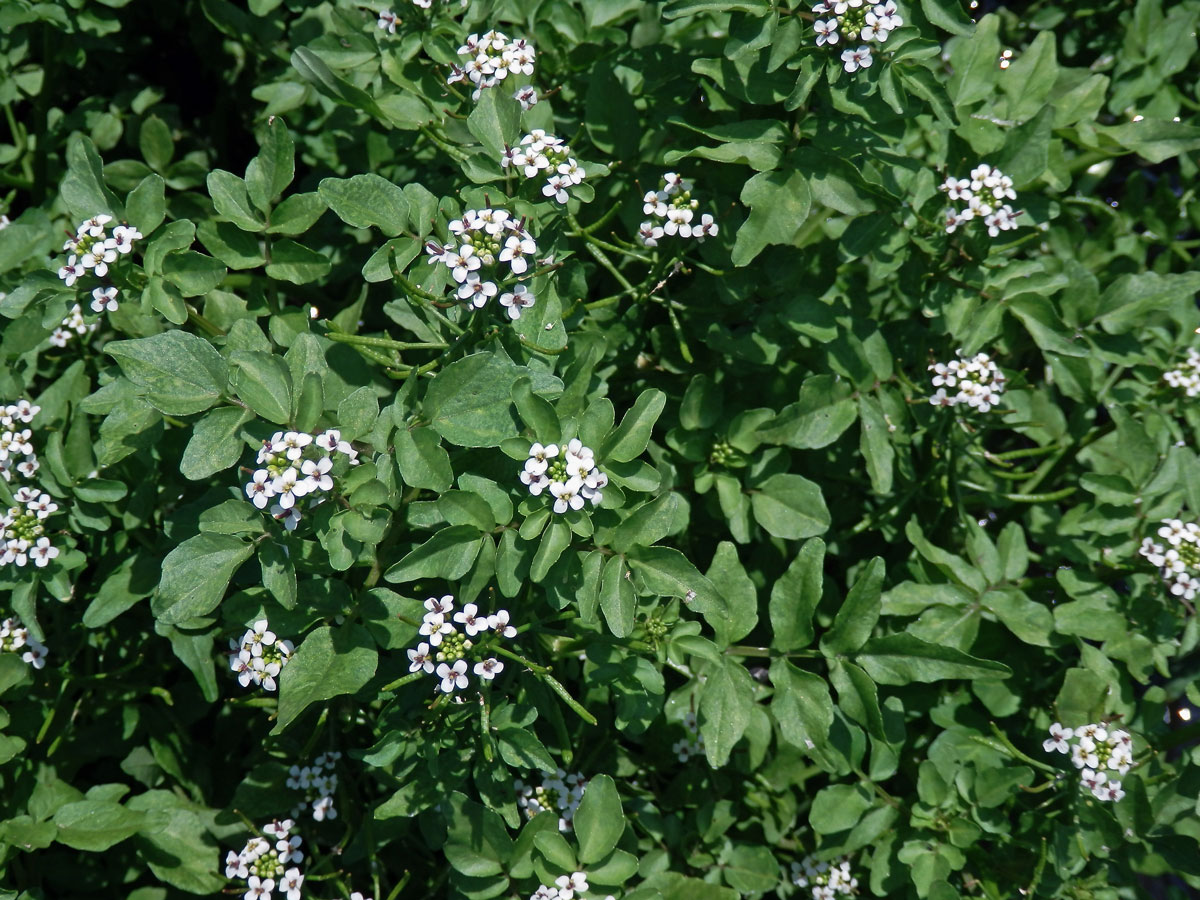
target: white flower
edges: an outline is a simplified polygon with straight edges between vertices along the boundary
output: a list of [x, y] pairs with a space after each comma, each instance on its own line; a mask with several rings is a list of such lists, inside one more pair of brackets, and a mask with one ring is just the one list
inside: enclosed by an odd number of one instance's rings
[[820, 46], [826, 43], [833, 44], [837, 43], [838, 39], [837, 27], [838, 23], [837, 19], [832, 19], [824, 20], [816, 19], [813, 24], [814, 29], [817, 33], [816, 44]]
[[286, 893], [287, 900], [300, 900], [301, 896], [301, 886], [304, 880], [304, 876], [300, 872], [298, 868], [293, 867], [287, 870], [284, 875], [279, 884], [279, 889]]
[[64, 281], [67, 287], [73, 286], [76, 280], [86, 274], [86, 270], [84, 266], [78, 262], [76, 255], [71, 255], [68, 259], [67, 263], [58, 270], [58, 277]]
[[329, 491], [334, 488], [332, 477], [328, 474], [332, 467], [332, 460], [327, 457], [323, 457], [318, 460], [304, 460], [301, 466], [301, 471], [307, 478], [313, 490]]
[[516, 628], [509, 624], [510, 615], [506, 609], [501, 609], [488, 617], [488, 625], [491, 630], [506, 638], [513, 638], [517, 636], [517, 632]]
[[275, 886], [274, 880], [270, 878], [264, 879], [251, 875], [247, 881], [247, 890], [244, 896], [244, 900], [271, 900], [271, 893]]
[[425, 642], [420, 642], [416, 648], [407, 650], [407, 654], [410, 660], [410, 672], [416, 672], [422, 670], [428, 674], [434, 673], [434, 664], [430, 658], [431, 654], [429, 644]]
[[499, 300], [500, 305], [506, 308], [508, 316], [514, 320], [519, 319], [523, 309], [533, 306], [535, 302], [535, 295], [523, 284], [517, 284], [513, 291], [501, 294]]
[[871, 66], [872, 62], [872, 56], [870, 47], [862, 45], [855, 49], [847, 49], [842, 52], [841, 57], [845, 72], [852, 73], [861, 68], [866, 68]]
[[526, 85], [517, 89], [513, 96], [521, 105], [523, 110], [527, 111], [533, 108], [539, 101], [539, 97], [536, 89], [531, 86]]
[[662, 227], [650, 221], [645, 221], [640, 225], [637, 237], [642, 246], [653, 247], [657, 246], [658, 240], [662, 238], [665, 233]]
[[33, 558], [37, 567], [45, 567], [50, 561], [59, 555], [59, 550], [51, 545], [48, 537], [41, 537], [37, 539], [35, 546], [29, 549], [29, 556]]
[[490, 658], [477, 663], [473, 668], [474, 674], [486, 681], [490, 681], [504, 669], [504, 664], [496, 658]]
[[550, 492], [556, 498], [553, 508], [555, 512], [561, 514], [567, 512], [568, 508], [578, 510], [583, 507], [585, 499], [580, 492], [583, 485], [582, 479], [575, 477], [565, 483], [553, 481], [550, 485]]
[[478, 617], [478, 607], [473, 603], [467, 603], [461, 610], [453, 615], [453, 620], [463, 625], [468, 636], [473, 636], [488, 629], [487, 617]]
[[111, 286], [106, 288], [96, 287], [92, 293], [93, 299], [91, 305], [92, 310], [99, 313], [105, 311], [112, 312], [118, 310], [118, 304], [116, 299], [118, 292], [116, 287]]
[[395, 34], [398, 17], [390, 10], [387, 9], [379, 11], [377, 27], [382, 30], [386, 30], [390, 34]]
[[248, 877], [248, 872], [245, 859], [239, 854], [231, 850], [227, 853], [225, 865], [225, 873], [227, 878], [240, 878], [244, 879]]
[[135, 227], [122, 225], [114, 227], [110, 243], [112, 248], [122, 255], [131, 252], [135, 241], [143, 239], [143, 234]]
[[1063, 753], [1068, 753], [1070, 749], [1067, 740], [1071, 738], [1073, 733], [1071, 729], [1065, 728], [1059, 723], [1054, 722], [1049, 729], [1051, 737], [1043, 742], [1043, 747], [1046, 752], [1050, 752], [1055, 751]]
[[430, 613], [437, 613], [446, 614], [454, 610], [453, 595], [444, 595], [439, 598], [431, 597], [425, 600], [423, 604], [426, 610]]
[[427, 613], [419, 629], [421, 635], [428, 636], [430, 644], [435, 647], [440, 645], [445, 634], [454, 633], [454, 626], [445, 620], [445, 616], [441, 613]]
[[503, 248], [500, 253], [499, 258], [500, 262], [508, 262], [513, 273], [517, 275], [524, 274], [528, 267], [526, 256], [536, 254], [537, 250], [536, 243], [526, 235], [513, 234], [508, 237]]
[[483, 308], [490, 298], [496, 295], [498, 289], [495, 283], [491, 281], [482, 281], [476, 272], [471, 272], [457, 290], [457, 294], [460, 300], [468, 302], [476, 308]]
[[440, 689], [445, 693], [451, 693], [456, 689], [465, 689], [468, 685], [466, 674], [468, 665], [465, 660], [459, 659], [452, 666], [442, 663], [437, 666], [436, 673], [441, 680]]

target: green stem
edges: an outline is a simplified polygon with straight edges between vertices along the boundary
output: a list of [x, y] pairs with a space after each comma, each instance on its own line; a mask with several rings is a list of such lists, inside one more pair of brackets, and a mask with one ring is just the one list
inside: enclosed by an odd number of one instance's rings
[[381, 691], [392, 691], [407, 684], [415, 681], [419, 679], [425, 674], [422, 670], [410, 673], [382, 687]]
[[211, 336], [216, 337], [224, 337], [226, 333], [213, 323], [197, 312], [189, 303], [187, 306], [188, 318], [192, 323], [203, 330]]
[[1076, 486], [1070, 486], [1050, 493], [1011, 493], [996, 491], [975, 483], [960, 479], [956, 482], [964, 488], [990, 494], [1013, 502], [1038, 503], [1053, 502], [1064, 499], [1077, 491]]
[[546, 672], [538, 676], [582, 719], [592, 725], [598, 724], [596, 718], [568, 693], [565, 687], [551, 675]]
[[535, 663], [501, 646], [493, 646], [491, 649], [498, 654], [506, 657], [521, 664], [536, 674], [542, 675], [550, 672], [549, 668]]
[[444, 342], [404, 342], [383, 338], [348, 334], [330, 330], [325, 336], [334, 341], [358, 346], [385, 349], [392, 349], [397, 351], [427, 349], [446, 349], [450, 345]]

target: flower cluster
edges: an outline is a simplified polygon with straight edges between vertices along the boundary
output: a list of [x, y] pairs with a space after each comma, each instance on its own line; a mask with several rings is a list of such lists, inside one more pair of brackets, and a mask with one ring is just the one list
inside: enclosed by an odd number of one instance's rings
[[342, 440], [339, 429], [329, 429], [316, 435], [292, 431], [275, 433], [270, 440], [264, 440], [257, 457], [259, 468], [252, 473], [251, 479], [245, 486], [245, 493], [258, 509], [264, 509], [271, 502], [270, 513], [281, 521], [288, 531], [294, 531], [302, 517], [297, 501], [303, 497], [313, 495], [309, 502], [311, 508], [325, 499], [318, 495], [333, 490], [333, 454], [338, 453], [348, 457], [351, 465], [357, 464], [357, 454], [349, 442]]
[[850, 74], [861, 68], [870, 67], [873, 61], [870, 43], [881, 44], [886, 41], [890, 33], [904, 23], [893, 0], [886, 0], [880, 3], [872, 3], [865, 0], [823, 0], [812, 8], [817, 45], [836, 45], [843, 36], [849, 42], [859, 41], [863, 42], [856, 48], [847, 48], [841, 54], [844, 70]]
[[0, 545], [4, 549], [0, 556], [0, 566], [12, 564], [22, 568], [32, 559], [37, 567], [42, 568], [59, 555], [59, 551], [45, 534], [44, 520], [57, 511], [58, 507], [51, 496], [34, 488], [23, 486], [14, 493], [16, 504], [0, 516]]
[[[504, 670], [504, 664], [494, 656], [488, 656], [486, 651], [490, 643], [488, 631], [505, 638], [514, 638], [518, 631], [510, 624], [508, 611], [502, 609], [489, 616], [480, 613], [475, 603], [466, 603], [459, 612], [454, 612], [453, 595], [446, 595], [439, 598], [429, 597], [424, 603], [426, 610], [418, 632], [427, 639], [408, 651], [411, 673], [423, 671], [440, 679], [439, 689], [446, 694], [465, 689], [469, 686], [468, 668], [482, 681], [489, 682]], [[480, 636], [481, 647], [470, 639]], [[462, 634], [455, 623], [462, 626]]]
[[[457, 298], [477, 309], [484, 307], [499, 291], [498, 283], [511, 276], [517, 278], [525, 274], [538, 249], [535, 240], [525, 228], [525, 219], [513, 219], [507, 211], [489, 207], [481, 210], [468, 209], [462, 217], [451, 222], [449, 228], [458, 242], [442, 246], [432, 240], [425, 245], [430, 264], [443, 264], [457, 283]], [[502, 294], [498, 299], [513, 320], [520, 318], [522, 309], [532, 306], [535, 301], [534, 294], [523, 284], [517, 284], [513, 291]]]
[[28, 400], [20, 399], [17, 403], [0, 407], [0, 475], [6, 482], [11, 481], [13, 469], [26, 478], [31, 478], [40, 467], [32, 441], [32, 430], [27, 428], [21, 429], [21, 424], [30, 424], [41, 408], [33, 405]]
[[458, 50], [458, 55], [467, 60], [462, 65], [454, 64], [451, 73], [447, 78], [447, 85], [468, 80], [475, 86], [471, 99], [478, 100], [483, 89], [494, 87], [510, 76], [533, 76], [536, 55], [533, 45], [524, 38], [510, 39], [503, 33], [492, 30], [482, 35], [471, 34]]
[[585, 446], [577, 438], [569, 441], [562, 456], [558, 444], [543, 445], [535, 442], [530, 448], [529, 455], [519, 476], [534, 497], [547, 489], [554, 498], [553, 511], [560, 514], [583, 508], [586, 500], [597, 506], [603, 499], [602, 489], [608, 485], [608, 477], [596, 466], [592, 449]]
[[719, 229], [711, 214], [704, 213], [697, 224], [692, 222], [699, 202], [691, 197], [692, 184], [677, 173], [669, 172], [663, 175], [659, 189], [646, 192], [643, 198], [643, 213], [653, 217], [641, 223], [638, 233], [638, 241], [645, 247], [655, 247], [664, 236], [694, 237], [699, 241], [717, 234]]
[[1200, 394], [1200, 353], [1194, 348], [1188, 348], [1188, 358], [1176, 368], [1166, 371], [1163, 378], [1171, 387], [1183, 389], [1187, 397], [1194, 397]]
[[304, 796], [303, 802], [295, 807], [292, 812], [293, 817], [297, 817], [305, 806], [311, 807], [312, 816], [315, 821], [334, 820], [337, 816], [333, 796], [336, 790], [338, 779], [335, 769], [335, 763], [340, 759], [342, 754], [336, 750], [316, 756], [311, 765], [301, 767], [297, 765], [291, 765], [286, 783], [287, 787], [302, 792]]
[[256, 836], [249, 839], [240, 853], [228, 851], [225, 862], [226, 878], [237, 878], [247, 880], [245, 900], [270, 900], [276, 890], [287, 900], [300, 900], [304, 878], [296, 864], [304, 861], [303, 853], [298, 849], [303, 840], [299, 836], [290, 834], [295, 822], [289, 818], [281, 821], [276, 820], [264, 826], [262, 830], [267, 838]]
[[276, 679], [283, 667], [290, 661], [294, 648], [291, 641], [278, 639], [274, 632], [269, 630], [268, 619], [256, 621], [253, 627], [246, 630], [240, 642], [230, 639], [229, 661], [231, 670], [238, 674], [238, 681], [245, 688], [251, 681], [269, 691], [275, 691], [277, 687]]
[[582, 182], [586, 172], [573, 157], [570, 147], [559, 138], [538, 128], [522, 137], [519, 147], [507, 147], [500, 160], [501, 167], [505, 169], [513, 168], [522, 172], [526, 179], [546, 178], [541, 190], [542, 195], [564, 205], [569, 198], [568, 191]]
[[[378, 20], [377, 24], [378, 28], [385, 31], [390, 34], [395, 34], [397, 26], [401, 21], [399, 16], [390, 9], [382, 9], [378, 14]], [[433, 4], [433, 0], [412, 0], [413, 5], [424, 10], [430, 10]], [[468, 0], [461, 0], [461, 6], [465, 8], [468, 4]], [[446, 4], [452, 0], [445, 0]]]
[[945, 233], [952, 233], [960, 226], [976, 218], [983, 218], [990, 237], [996, 237], [1003, 231], [1017, 229], [1020, 212], [1013, 209], [1005, 200], [1016, 200], [1016, 195], [1011, 178], [986, 163], [982, 163], [970, 171], [970, 178], [957, 179], [950, 175], [939, 187], [946, 192], [949, 200], [966, 205], [960, 209], [951, 206], [945, 213]]
[[[574, 900], [576, 894], [581, 894], [589, 890], [585, 872], [577, 871], [567, 875], [563, 875], [556, 878], [553, 886], [539, 885], [538, 889], [531, 895], [530, 900]], [[611, 896], [607, 900], [614, 900]]]
[[559, 817], [559, 830], [565, 832], [571, 830], [573, 817], [583, 797], [587, 782], [581, 773], [567, 773], [559, 767], [552, 775], [545, 775], [540, 785], [525, 784], [522, 780], [514, 780], [514, 789], [516, 793], [518, 805], [530, 819], [544, 811], [555, 811]]
[[84, 319], [81, 306], [77, 303], [72, 306], [70, 311], [53, 332], [48, 340], [51, 345], [60, 348], [64, 347], [77, 336], [81, 337], [97, 330], [100, 324], [96, 321], [89, 322]]
[[[76, 235], [65, 242], [63, 249], [68, 255], [67, 263], [58, 270], [58, 275], [69, 288], [89, 272], [100, 279], [108, 275], [110, 263], [131, 252], [135, 242], [144, 237], [136, 227], [125, 225], [114, 226], [110, 237], [105, 227], [113, 220], [111, 216], [99, 214], [82, 223], [77, 230]], [[117, 310], [117, 289], [110, 286], [96, 288], [93, 293], [92, 309], [97, 312]]]
[[816, 860], [812, 857], [807, 857], [800, 862], [792, 862], [791, 867], [793, 885], [810, 889], [813, 900], [833, 900], [837, 895], [851, 896], [857, 893], [858, 881], [851, 873], [849, 859], [844, 859], [835, 863]]
[[1131, 736], [1123, 730], [1108, 730], [1104, 724], [1089, 724], [1071, 730], [1056, 722], [1049, 729], [1050, 737], [1043, 742], [1044, 751], [1069, 754], [1072, 762], [1080, 772], [1081, 784], [1098, 799], [1104, 801], [1118, 801], [1125, 795], [1120, 781], [1109, 780], [1108, 771], [1124, 776], [1133, 765]]
[[1161, 574], [1171, 594], [1189, 601], [1194, 599], [1200, 588], [1200, 525], [1193, 522], [1185, 523], [1178, 519], [1164, 520], [1157, 533], [1169, 546], [1165, 546], [1148, 537], [1143, 540], [1139, 553], [1160, 569]]
[[[958, 358], [945, 363], [935, 363], [928, 366], [929, 371], [935, 372], [931, 382], [937, 390], [928, 402], [936, 406], [949, 407], [965, 404], [981, 412], [987, 412], [999, 404], [1006, 382], [1006, 377], [987, 353], [982, 352], [969, 359], [964, 358], [959, 350]], [[948, 387], [954, 392], [947, 392]]]
[[28, 629], [16, 618], [7, 618], [0, 622], [0, 651], [7, 652], [20, 653], [22, 660], [37, 669], [43, 668], [45, 664], [45, 658], [48, 653], [48, 648], [31, 635]]
[[687, 763], [691, 758], [704, 754], [704, 740], [699, 732], [697, 718], [694, 712], [688, 712], [685, 716], [683, 722], [687, 735], [676, 742], [672, 747], [672, 751], [681, 763]]

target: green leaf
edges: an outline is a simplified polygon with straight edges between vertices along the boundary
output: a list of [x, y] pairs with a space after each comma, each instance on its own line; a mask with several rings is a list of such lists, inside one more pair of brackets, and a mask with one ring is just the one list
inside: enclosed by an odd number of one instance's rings
[[636, 545], [648, 546], [655, 543], [668, 535], [677, 521], [683, 506], [680, 495], [668, 492], [637, 509], [614, 530], [608, 544], [619, 553], [625, 553]]
[[269, 234], [299, 235], [309, 230], [328, 208], [318, 192], [310, 192], [290, 195], [282, 200], [270, 213], [270, 224], [266, 230]]
[[403, 481], [410, 486], [441, 492], [449, 488], [454, 478], [447, 452], [440, 444], [441, 437], [431, 428], [416, 428], [411, 430], [401, 427], [395, 434], [395, 449], [398, 468]]
[[82, 616], [82, 624], [88, 628], [99, 628], [111, 621], [152, 593], [158, 581], [159, 569], [157, 562], [144, 552], [138, 552], [125, 558], [104, 580]]
[[818, 745], [827, 743], [834, 716], [833, 704], [826, 681], [815, 674], [801, 670], [782, 657], [777, 657], [770, 664], [770, 680], [775, 689], [770, 708], [784, 740], [801, 749], [806, 749], [808, 740]]
[[532, 382], [528, 376], [521, 376], [512, 384], [512, 399], [522, 420], [533, 431], [536, 441], [543, 443], [558, 443], [561, 439], [561, 428], [553, 406], [544, 398], [533, 393]]
[[600, 584], [599, 603], [609, 629], [616, 638], [624, 638], [630, 634], [635, 624], [637, 601], [632, 584], [627, 577], [628, 569], [623, 559], [619, 556], [612, 556], [605, 563]]
[[138, 832], [147, 823], [145, 814], [131, 810], [112, 800], [90, 799], [66, 804], [58, 809], [53, 820], [58, 829], [56, 840], [74, 849], [90, 852], [102, 852]]
[[642, 392], [615, 430], [608, 435], [597, 454], [597, 460], [614, 460], [618, 462], [628, 462], [641, 455], [649, 442], [653, 428], [665, 405], [667, 395], [656, 389], [649, 389]]
[[832, 834], [849, 830], [857, 824], [862, 816], [872, 805], [872, 799], [861, 786], [848, 784], [834, 784], [820, 790], [813, 799], [809, 815], [809, 822], [813, 830], [818, 834]]
[[760, 844], [735, 844], [722, 868], [723, 875], [730, 885], [745, 895], [757, 895], [771, 890], [780, 882], [780, 867], [770, 847]]
[[854, 422], [857, 414], [850, 384], [836, 375], [823, 374], [806, 378], [801, 387], [798, 401], [786, 407], [776, 416], [758, 427], [757, 434], [764, 442], [784, 445], [800, 449], [817, 449], [831, 444]]
[[773, 634], [771, 647], [784, 652], [806, 648], [811, 644], [814, 636], [812, 618], [822, 596], [825, 544], [819, 537], [807, 541], [789, 565], [783, 576], [774, 582], [770, 596], [769, 613]]
[[832, 628], [821, 639], [821, 651], [827, 656], [835, 656], [856, 651], [868, 640], [881, 614], [880, 596], [884, 574], [884, 563], [880, 557], [874, 557], [860, 573], [836, 616]]
[[357, 692], [369, 682], [376, 672], [378, 653], [369, 632], [362, 625], [348, 624], [337, 627], [323, 626], [312, 631], [296, 649], [291, 659], [283, 669], [279, 678], [278, 720], [270, 733], [279, 734], [310, 705], [340, 696]]
[[948, 84], [948, 89], [956, 107], [970, 105], [991, 96], [1000, 73], [998, 64], [1000, 49], [998, 33], [999, 17], [993, 13], [979, 20], [972, 36], [955, 42], [951, 55], [952, 72]]
[[614, 781], [609, 775], [601, 774], [589, 780], [582, 799], [572, 821], [574, 832], [579, 845], [579, 860], [582, 865], [588, 866], [605, 858], [615, 847], [625, 829], [626, 822], [621, 803]]
[[292, 400], [291, 391], [292, 387], [290, 370], [282, 358], [273, 354], [260, 351], [237, 350], [230, 354], [231, 383], [238, 396], [257, 414], [268, 421], [278, 424], [287, 424], [291, 418]]
[[479, 877], [500, 874], [512, 855], [513, 844], [501, 819], [496, 813], [468, 799], [460, 793], [454, 792], [442, 802], [447, 830], [447, 838], [443, 850], [452, 867], [465, 875]]
[[799, 475], [780, 473], [765, 479], [751, 494], [751, 503], [756, 521], [773, 536], [788, 539], [802, 539], [822, 534], [828, 529], [831, 519], [820, 489], [815, 483]]
[[169, 128], [165, 122], [156, 116], [152, 115], [143, 119], [138, 138], [139, 148], [147, 164], [152, 168], [160, 172], [168, 167], [174, 154], [174, 142]]
[[709, 569], [706, 575], [726, 601], [728, 616], [726, 622], [719, 624], [710, 620], [719, 641], [723, 646], [740, 640], [752, 631], [758, 623], [758, 597], [756, 587], [740, 562], [735, 545], [727, 541], [720, 541]]
[[956, 35], [971, 35], [975, 28], [975, 23], [967, 16], [959, 0], [921, 0], [922, 11], [930, 23], [944, 30]]
[[466, 447], [496, 447], [506, 438], [516, 436], [520, 431], [511, 400], [511, 384], [523, 375], [531, 377], [534, 392], [540, 395], [561, 393], [562, 382], [555, 377], [514, 364], [505, 357], [490, 352], [478, 352], [459, 359], [445, 368], [429, 387], [423, 405], [424, 412], [431, 425], [449, 442]]
[[370, 94], [334, 74], [329, 67], [317, 54], [307, 47], [299, 47], [291, 54], [291, 63], [298, 73], [321, 93], [340, 104], [362, 110], [378, 118], [385, 118], [383, 111]]
[[289, 610], [295, 608], [298, 599], [297, 582], [295, 567], [284, 545], [280, 544], [273, 540], [266, 540], [258, 545], [258, 559], [262, 573], [263, 585], [282, 607]]
[[168, 553], [162, 564], [162, 577], [152, 601], [152, 610], [156, 618], [166, 624], [175, 624], [209, 613], [219, 605], [234, 573], [252, 555], [253, 546], [234, 536], [202, 533], [183, 542]]
[[183, 297], [197, 297], [205, 295], [221, 284], [228, 272], [227, 267], [219, 260], [196, 251], [186, 250], [180, 252], [172, 253], [164, 258], [162, 268], [164, 278], [179, 289]]
[[331, 210], [345, 222], [357, 228], [379, 227], [386, 236], [397, 236], [406, 230], [409, 216], [408, 200], [402, 189], [386, 179], [372, 173], [353, 176], [349, 179], [325, 178], [318, 185], [318, 194]]
[[221, 169], [215, 169], [207, 175], [207, 187], [217, 212], [244, 231], [257, 232], [264, 230], [266, 224], [252, 205], [245, 182], [232, 173]]
[[645, 589], [660, 596], [681, 598], [689, 607], [705, 616], [710, 622], [724, 624], [728, 617], [727, 605], [713, 584], [679, 551], [672, 548], [656, 546], [652, 547], [635, 547], [626, 555], [627, 562]]
[[269, 210], [271, 202], [291, 184], [295, 173], [293, 141], [282, 119], [276, 116], [268, 120], [262, 145], [259, 153], [247, 166], [245, 179], [249, 195], [256, 206], [265, 213]]
[[200, 338], [183, 331], [168, 331], [147, 338], [109, 342], [103, 351], [115, 358], [124, 373], [141, 391], [147, 401], [162, 412], [172, 415], [186, 415], [206, 410], [218, 401], [227, 387], [228, 369], [226, 362], [212, 345]]
[[129, 223], [137, 228], [145, 236], [149, 236], [162, 222], [165, 216], [165, 182], [158, 174], [152, 174], [145, 177], [129, 194], [126, 201], [126, 213]]
[[892, 489], [895, 452], [890, 439], [890, 430], [880, 402], [872, 396], [860, 395], [858, 402], [858, 409], [861, 429], [860, 442], [860, 451], [863, 456], [873, 491], [880, 494], [890, 493]]
[[1104, 713], [1109, 690], [1109, 685], [1105, 679], [1088, 669], [1078, 668], [1068, 668], [1065, 673], [1062, 686], [1054, 702], [1057, 718], [1068, 727], [1077, 727], [1090, 723], [1100, 721]]
[[531, 729], [510, 726], [497, 729], [496, 738], [502, 757], [510, 766], [521, 769], [539, 769], [546, 773], [552, 773], [558, 768], [553, 758]]
[[530, 579], [536, 583], [541, 583], [545, 579], [551, 568], [570, 544], [572, 532], [566, 522], [556, 518], [544, 532], [530, 567]]
[[332, 267], [330, 259], [326, 256], [287, 238], [273, 241], [271, 252], [271, 258], [266, 267], [266, 272], [269, 277], [290, 282], [294, 284], [306, 284], [320, 279], [328, 275]]
[[470, 132], [483, 146], [490, 158], [498, 163], [504, 152], [506, 146], [515, 146], [520, 136], [521, 105], [513, 98], [511, 90], [489, 90], [483, 90], [474, 108], [467, 117], [467, 126]]
[[196, 423], [180, 462], [179, 469], [184, 477], [194, 481], [202, 480], [236, 465], [246, 447], [240, 433], [243, 425], [254, 417], [250, 411], [237, 407], [223, 407], [210, 412]]
[[737, 660], [727, 657], [710, 672], [701, 694], [700, 707], [700, 729], [703, 736], [705, 753], [709, 763], [715, 768], [722, 766], [728, 761], [734, 747], [744, 734], [750, 721], [750, 711], [754, 704], [750, 675]]
[[67, 172], [62, 181], [60, 195], [76, 221], [82, 221], [98, 214], [107, 214], [118, 220], [124, 217], [124, 210], [118, 199], [105, 184], [103, 176], [103, 164], [91, 139], [76, 132], [69, 138], [66, 156]]
[[343, 439], [352, 441], [363, 437], [371, 432], [379, 417], [378, 401], [374, 390], [369, 387], [362, 387], [351, 393], [338, 404], [337, 419]]
[[838, 705], [849, 717], [865, 727], [870, 735], [880, 740], [887, 740], [878, 699], [877, 687], [865, 671], [854, 664], [840, 660], [833, 660], [830, 666], [830, 678], [838, 693]]
[[477, 527], [466, 525], [445, 527], [423, 544], [412, 550], [387, 570], [384, 576], [388, 582], [403, 583], [425, 578], [437, 578], [453, 581], [463, 577], [469, 570], [479, 551], [480, 543], [480, 532]]
[[745, 266], [755, 259], [764, 248], [770, 245], [791, 243], [797, 231], [810, 214], [811, 194], [807, 180], [799, 171], [786, 169], [755, 174], [743, 186], [740, 196], [741, 202], [751, 208], [750, 215], [738, 230], [731, 256], [735, 266]]
[[945, 679], [1007, 678], [1012, 674], [1011, 669], [1003, 664], [989, 660], [977, 658], [945, 645], [929, 643], [904, 632], [869, 640], [857, 655], [856, 660], [878, 684], [903, 685], [915, 682], [927, 683]]

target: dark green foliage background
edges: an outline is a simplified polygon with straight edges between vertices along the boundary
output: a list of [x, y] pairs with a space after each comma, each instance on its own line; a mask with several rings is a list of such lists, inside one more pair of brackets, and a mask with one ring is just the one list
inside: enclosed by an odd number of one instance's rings
[[[967, 11], [953, 0], [914, 0], [872, 67], [852, 75], [812, 39], [810, 7], [765, 1], [489, 0], [403, 8], [395, 37], [375, 28], [375, 8], [343, 0], [61, 0], [0, 2], [0, 208], [15, 221], [0, 232], [0, 403], [35, 398], [40, 487], [58, 498], [61, 557], [45, 569], [5, 569], [3, 603], [51, 647], [45, 670], [0, 656], [0, 897], [162, 899], [234, 891], [218, 862], [258, 825], [292, 808], [285, 769], [327, 749], [344, 751], [335, 822], [303, 821], [307, 897], [521, 897], [580, 865], [600, 897], [682, 900], [804, 896], [790, 884], [793, 860], [850, 854], [862, 894], [884, 897], [1187, 897], [1200, 885], [1196, 619], [1136, 551], [1162, 518], [1200, 514], [1197, 404], [1162, 383], [1200, 331], [1197, 2], [1041, 2]], [[445, 238], [447, 220], [490, 201], [525, 217], [549, 265], [532, 280], [539, 303], [519, 321], [430, 305], [446, 284], [424, 263], [423, 241]], [[431, 707], [430, 681], [402, 684], [424, 596], [446, 593], [511, 612], [533, 672], [511, 664], [483, 699]], [[365, 460], [293, 535], [246, 502], [241, 486], [260, 440], [283, 427], [341, 427]], [[57, 350], [46, 339], [78, 297], [56, 277], [62, 232], [101, 210], [139, 226], [146, 237], [99, 332]], [[443, 85], [464, 35], [493, 27], [534, 42], [542, 102], [522, 116], [504, 87], [472, 104]], [[613, 480], [603, 508], [554, 520], [515, 478], [529, 444], [579, 434]], [[1066, 760], [1042, 752], [1047, 726], [1104, 719], [1133, 732], [1137, 762], [1116, 805], [1091, 800]], [[590, 174], [566, 212], [501, 176], [499, 150], [538, 126], [566, 138]], [[939, 184], [987, 160], [1015, 178], [1022, 227], [989, 240], [980, 225], [945, 235]], [[721, 229], [714, 240], [633, 247], [643, 195], [668, 170], [684, 172]], [[928, 364], [987, 350], [1010, 378], [1000, 409], [983, 415], [929, 406]], [[276, 697], [240, 689], [225, 665], [225, 643], [262, 614], [299, 648]], [[553, 815], [522, 821], [511, 783], [557, 765], [592, 779], [572, 833], [559, 837]], [[684, 764], [669, 750], [696, 711], [706, 753]]]

